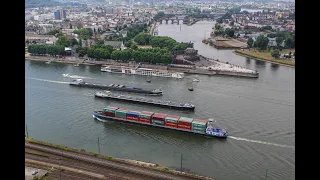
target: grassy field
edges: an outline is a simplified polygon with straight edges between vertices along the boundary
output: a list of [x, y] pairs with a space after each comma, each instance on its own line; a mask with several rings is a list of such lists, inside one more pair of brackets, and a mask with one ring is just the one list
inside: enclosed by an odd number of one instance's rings
[[[246, 49], [247, 50], [236, 50], [235, 53], [239, 55], [243, 55], [251, 58], [260, 60], [269, 61], [279, 64], [282, 64], [295, 67], [295, 63], [290, 59], [276, 59], [271, 56], [271, 51], [260, 51], [260, 52], [257, 50], [250, 50], [250, 51]], [[295, 49], [286, 49], [279, 52], [282, 54], [289, 54], [290, 50], [291, 51], [293, 55], [293, 52], [295, 52]]]

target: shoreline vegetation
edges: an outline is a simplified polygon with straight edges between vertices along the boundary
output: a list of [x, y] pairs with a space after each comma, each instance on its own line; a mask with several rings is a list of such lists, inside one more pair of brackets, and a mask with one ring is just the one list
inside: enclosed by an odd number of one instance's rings
[[211, 178], [194, 174], [172, 170], [167, 167], [163, 166], [159, 166], [158, 164], [149, 163], [140, 161], [131, 160], [116, 158], [109, 156], [102, 155], [95, 152], [89, 152], [83, 149], [79, 149], [73, 148], [68, 147], [50, 143], [37, 140], [31, 138], [25, 137], [25, 143], [32, 143], [51, 147], [56, 148], [63, 150], [72, 152], [81, 153], [88, 155], [89, 155], [100, 158], [105, 160], [114, 161], [121, 163], [127, 164], [131, 164], [144, 167], [147, 168], [156, 170], [180, 176], [192, 177], [196, 179], [203, 180], [213, 180], [215, 179]]
[[[295, 67], [295, 63], [291, 60], [283, 59], [275, 59], [271, 56], [271, 52], [267, 51], [261, 51], [261, 52], [253, 50], [235, 50], [234, 53], [238, 55], [250, 58], [257, 60], [259, 60], [269, 62], [275, 64], [281, 65], [294, 68]], [[296, 50], [286, 50], [288, 49], [284, 50], [283, 51], [282, 53], [289, 51], [293, 52]]]

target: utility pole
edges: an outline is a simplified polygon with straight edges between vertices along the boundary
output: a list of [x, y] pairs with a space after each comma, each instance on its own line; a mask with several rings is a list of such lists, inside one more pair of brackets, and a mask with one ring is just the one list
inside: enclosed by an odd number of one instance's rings
[[265, 180], [267, 180], [267, 177], [268, 169], [266, 169], [266, 173]]
[[182, 173], [182, 160], [183, 156], [181, 152], [181, 170], [180, 170]]
[[100, 150], [99, 137], [98, 138], [98, 143], [97, 141], [98, 147], [98, 152], [100, 155]]
[[27, 124], [26, 125], [26, 135], [28, 138], [28, 133]]

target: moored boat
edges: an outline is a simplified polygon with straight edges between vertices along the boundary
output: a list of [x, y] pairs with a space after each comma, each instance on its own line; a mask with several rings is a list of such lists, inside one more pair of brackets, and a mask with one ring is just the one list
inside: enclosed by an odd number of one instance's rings
[[129, 86], [113, 84], [106, 85], [100, 84], [87, 83], [81, 79], [75, 79], [68, 84], [72, 86], [82, 87], [95, 88], [99, 89], [112, 90], [121, 91], [138, 93], [152, 95], [162, 95], [162, 91], [161, 89], [147, 90], [141, 89], [143, 88], [138, 88]]
[[95, 93], [95, 97], [108, 99], [124, 101], [136, 103], [147, 104], [157, 106], [159, 106], [171, 108], [185, 110], [194, 110], [195, 108], [195, 106], [193, 104], [189, 103], [179, 103], [166, 100], [157, 100], [149, 99], [142, 97], [135, 97], [117, 94], [113, 94], [109, 91], [105, 91], [105, 92], [100, 91]]
[[93, 112], [93, 118], [103, 121], [109, 120], [110, 121], [117, 121], [121, 122], [130, 123], [154, 127], [162, 128], [179, 131], [201, 135], [207, 136], [211, 136], [225, 138], [228, 136], [228, 132], [224, 129], [214, 127], [214, 123], [213, 119], [204, 120], [200, 119], [171, 115], [146, 111], [136, 111], [124, 108], [108, 106], [102, 110]]
[[147, 68], [136, 68], [120, 66], [103, 66], [101, 69], [102, 72], [117, 73], [133, 75], [153, 76], [160, 77], [176, 78], [180, 79], [184, 77], [184, 73], [178, 72], [173, 72], [165, 70], [158, 70]]

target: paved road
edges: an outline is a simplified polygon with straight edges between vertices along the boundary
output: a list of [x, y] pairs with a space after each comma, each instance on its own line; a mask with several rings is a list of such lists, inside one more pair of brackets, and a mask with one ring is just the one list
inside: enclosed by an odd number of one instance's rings
[[[149, 179], [178, 180], [194, 180], [199, 178], [188, 177], [175, 175], [164, 172], [158, 171], [152, 169], [146, 168], [140, 166], [128, 164], [120, 162], [110, 161], [82, 153], [66, 151], [52, 147], [33, 143], [25, 143], [25, 147], [28, 148], [53, 154], [65, 157], [70, 159], [61, 161], [55, 158], [35, 157], [37, 156], [26, 153], [26, 158], [34, 160], [43, 161], [48, 163], [63, 164], [65, 166], [77, 168], [82, 170], [87, 171], [94, 173], [99, 173], [108, 177], [113, 176], [118, 177], [122, 177], [122, 179]], [[115, 175], [111, 173], [112, 171]]]

